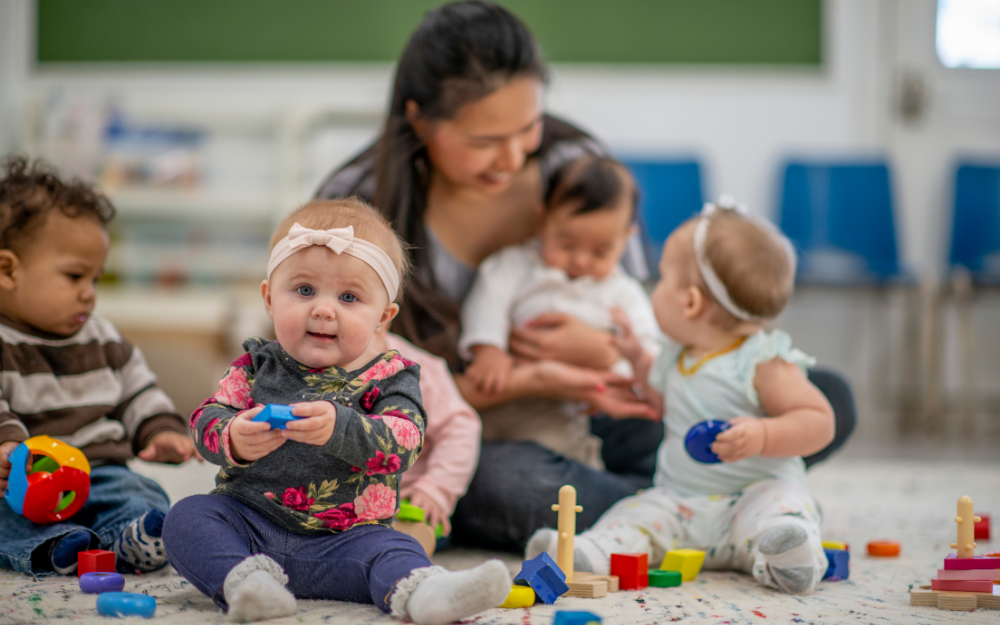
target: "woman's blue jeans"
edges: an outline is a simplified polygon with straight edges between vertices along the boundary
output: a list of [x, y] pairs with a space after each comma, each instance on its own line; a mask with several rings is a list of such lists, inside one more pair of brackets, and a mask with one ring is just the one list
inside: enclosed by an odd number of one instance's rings
[[254, 555], [263, 554], [276, 561], [289, 577], [288, 588], [297, 598], [334, 600], [373, 604], [385, 612], [389, 612], [388, 602], [397, 581], [409, 575], [412, 570], [432, 565], [417, 541], [402, 533], [381, 525], [361, 525], [336, 534], [323, 535], [294, 533], [276, 524], [248, 506], [224, 495], [210, 494], [187, 497], [176, 503], [167, 516], [164, 528], [164, 543], [170, 563], [189, 581], [224, 610], [228, 609], [223, 589], [225, 578], [236, 565]]
[[167, 495], [157, 483], [120, 465], [93, 466], [90, 474], [91, 488], [86, 504], [69, 521], [48, 525], [39, 525], [14, 512], [5, 501], [0, 504], [0, 567], [12, 569], [20, 573], [52, 574], [46, 553], [32, 559], [33, 552], [47, 542], [75, 531], [84, 530], [92, 535], [90, 548], [110, 549], [114, 540], [133, 521], [154, 508], [166, 513], [170, 505]]

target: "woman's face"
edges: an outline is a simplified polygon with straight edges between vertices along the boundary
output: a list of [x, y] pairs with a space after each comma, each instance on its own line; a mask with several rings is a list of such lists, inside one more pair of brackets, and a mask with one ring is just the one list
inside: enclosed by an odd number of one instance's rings
[[537, 149], [541, 140], [542, 122], [542, 84], [536, 77], [521, 77], [512, 80], [482, 99], [463, 105], [451, 119], [428, 122], [419, 119], [419, 114], [411, 104], [408, 115], [418, 134], [424, 142], [432, 165], [436, 173], [455, 186], [470, 188], [489, 193], [497, 193], [507, 188], [515, 176], [524, 166], [527, 156]]

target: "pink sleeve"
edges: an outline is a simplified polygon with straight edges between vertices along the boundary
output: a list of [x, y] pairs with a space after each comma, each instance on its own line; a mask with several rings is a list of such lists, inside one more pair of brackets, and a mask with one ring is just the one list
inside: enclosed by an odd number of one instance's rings
[[457, 388], [444, 360], [419, 349], [397, 336], [388, 334], [389, 348], [397, 350], [406, 358], [416, 361], [421, 366], [420, 385], [423, 403], [427, 416], [427, 426], [424, 449], [417, 461], [400, 479], [400, 493], [403, 498], [411, 497], [415, 491], [420, 491], [435, 501], [449, 517], [453, 513], [458, 498], [464, 494], [478, 463], [481, 434], [481, 423], [478, 414], [464, 399]]

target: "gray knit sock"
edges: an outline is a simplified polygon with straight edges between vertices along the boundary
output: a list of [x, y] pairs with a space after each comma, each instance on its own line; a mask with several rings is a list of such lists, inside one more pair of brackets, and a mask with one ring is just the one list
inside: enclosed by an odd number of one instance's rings
[[296, 599], [285, 587], [289, 579], [278, 562], [264, 555], [256, 555], [243, 560], [227, 574], [223, 588], [225, 598], [228, 605], [227, 620], [231, 622], [252, 622], [295, 615]]
[[[811, 565], [812, 559], [812, 550], [808, 542], [808, 533], [799, 525], [787, 524], [770, 528], [762, 534], [757, 547], [768, 561], [768, 568], [777, 585], [786, 592], [792, 594], [800, 594], [810, 592], [815, 584], [815, 567]], [[794, 566], [804, 562], [810, 562], [810, 566]]]
[[408, 577], [399, 581], [390, 601], [391, 614], [401, 620], [407, 618], [418, 625], [441, 625], [463, 619], [500, 605], [510, 593], [511, 579], [505, 565], [497, 560], [491, 560], [468, 571], [448, 572], [438, 567], [428, 567], [414, 570]]

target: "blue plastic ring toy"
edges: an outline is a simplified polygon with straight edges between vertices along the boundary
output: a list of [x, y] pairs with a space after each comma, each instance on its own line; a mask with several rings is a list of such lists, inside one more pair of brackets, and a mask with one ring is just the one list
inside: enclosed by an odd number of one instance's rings
[[711, 447], [719, 433], [730, 428], [729, 422], [714, 420], [707, 420], [694, 425], [685, 436], [685, 446], [690, 456], [697, 461], [706, 464], [721, 463], [720, 458], [712, 451]]
[[143, 618], [150, 618], [154, 616], [156, 607], [155, 599], [151, 596], [133, 593], [119, 592], [106, 592], [98, 596], [96, 604], [97, 611], [100, 615], [112, 617], [133, 616], [139, 616]]
[[124, 588], [125, 580], [122, 574], [108, 572], [92, 572], [84, 573], [79, 579], [79, 585], [81, 590], [86, 593], [96, 594], [100, 594], [108, 592], [119, 592]]

